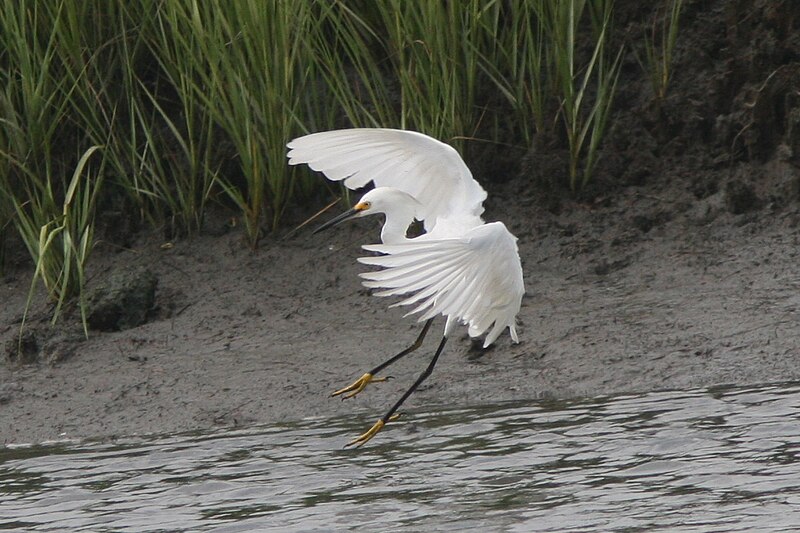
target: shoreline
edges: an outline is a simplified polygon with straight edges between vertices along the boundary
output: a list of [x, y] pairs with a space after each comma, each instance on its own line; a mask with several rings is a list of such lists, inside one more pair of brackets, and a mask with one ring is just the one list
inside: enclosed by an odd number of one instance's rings
[[[157, 238], [143, 236], [131, 251], [98, 250], [93, 275], [100, 280], [118, 270], [147, 266], [159, 279], [154, 318], [142, 326], [118, 332], [95, 332], [84, 342], [74, 317], [55, 327], [47, 326], [48, 306], [38, 300], [31, 315], [31, 327], [49, 340], [44, 343], [56, 363], [4, 364], [0, 370], [3, 444], [33, 443], [62, 438], [100, 438], [265, 424], [314, 417], [349, 415], [364, 421], [365, 428], [384, 412], [426, 366], [444, 323], [436, 320], [422, 348], [390, 368], [393, 381], [371, 385], [358, 397], [344, 402], [328, 397], [333, 390], [351, 382], [369, 368], [409, 345], [422, 327], [396, 309], [387, 309], [388, 300], [371, 297], [358, 279], [360, 244], [375, 241], [380, 221], [362, 221], [314, 237], [302, 233], [286, 240], [267, 239], [255, 253], [241, 247], [238, 234], [204, 235], [174, 243], [173, 248], [163, 251]], [[457, 330], [430, 379], [407, 401], [404, 420], [413, 420], [413, 412], [445, 405], [473, 405], [509, 400], [582, 397], [723, 385], [751, 385], [800, 380], [800, 338], [795, 332], [800, 306], [800, 280], [796, 277], [800, 212], [794, 204], [778, 210], [735, 215], [725, 210], [724, 192], [697, 202], [671, 202], [680, 207], [645, 231], [633, 221], [664, 209], [664, 191], [628, 187], [609, 206], [587, 209], [575, 203], [557, 215], [530, 206], [530, 199], [501, 191], [491, 192], [487, 220], [504, 220], [518, 237], [527, 290], [518, 319], [521, 344], [512, 344], [506, 332], [485, 352], [474, 347], [463, 331]], [[6, 306], [0, 315], [0, 341], [16, 339], [28, 279], [21, 274], [1, 287]]]

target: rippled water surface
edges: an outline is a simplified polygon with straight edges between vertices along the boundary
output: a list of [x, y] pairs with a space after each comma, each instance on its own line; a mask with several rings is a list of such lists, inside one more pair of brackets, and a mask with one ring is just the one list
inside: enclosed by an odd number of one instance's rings
[[466, 531], [800, 531], [800, 386], [794, 384], [759, 388], [703, 390], [632, 395], [577, 402], [531, 402], [412, 414], [386, 428], [374, 442], [358, 450], [343, 450], [341, 445], [371, 423], [367, 416], [203, 434], [127, 439], [111, 443], [79, 443], [0, 449], [0, 528], [24, 531], [326, 531], [353, 530]]

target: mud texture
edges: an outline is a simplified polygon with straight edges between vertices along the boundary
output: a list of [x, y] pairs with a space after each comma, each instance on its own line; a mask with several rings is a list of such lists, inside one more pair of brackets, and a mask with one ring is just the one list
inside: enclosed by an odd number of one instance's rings
[[[669, 95], [657, 101], [633, 54], [626, 54], [616, 112], [595, 182], [578, 198], [563, 191], [564, 152], [546, 139], [529, 152], [508, 148], [467, 152], [468, 162], [489, 192], [486, 220], [503, 220], [518, 237], [528, 291], [519, 316], [521, 344], [513, 345], [506, 334], [488, 351], [481, 351], [460, 331], [451, 339], [432, 377], [404, 406], [411, 422], [414, 410], [516, 399], [560, 398], [729, 384], [747, 385], [800, 379], [800, 261], [800, 95], [800, 3], [735, 1], [686, 1]], [[156, 232], [126, 235], [126, 245], [102, 243], [93, 259], [89, 285], [101, 288], [121, 271], [151, 273], [144, 283], [154, 291], [139, 325], [114, 325], [83, 339], [76, 312], [59, 325], [49, 326], [50, 307], [38, 294], [21, 345], [17, 336], [32, 269], [22, 260], [0, 282], [0, 336], [6, 359], [0, 367], [0, 439], [5, 443], [170, 432], [352, 414], [367, 426], [385, 411], [425, 366], [444, 324], [437, 322], [422, 349], [390, 368], [394, 381], [372, 385], [358, 397], [343, 403], [328, 394], [414, 341], [420, 326], [359, 285], [361, 245], [378, 239], [380, 220], [365, 219], [314, 237], [307, 231], [268, 235], [255, 252], [244, 247], [238, 229], [226, 230], [226, 212], [211, 215], [203, 234], [166, 243]], [[633, 37], [651, 25], [648, 8], [622, 1], [617, 21]], [[300, 207], [292, 215], [298, 223], [318, 210], [317, 204]]]

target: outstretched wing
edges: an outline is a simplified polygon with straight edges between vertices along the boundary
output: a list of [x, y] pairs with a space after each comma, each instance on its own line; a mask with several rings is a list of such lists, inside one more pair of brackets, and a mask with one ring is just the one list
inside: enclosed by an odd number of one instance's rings
[[393, 187], [408, 193], [424, 206], [418, 215], [423, 218], [427, 232], [432, 230], [438, 218], [466, 215], [480, 216], [483, 211], [482, 203], [486, 198], [486, 192], [473, 178], [468, 168], [455, 149], [448, 145], [418, 132], [391, 129], [360, 128], [315, 133], [295, 139], [287, 144], [289, 163], [293, 165], [305, 163], [314, 170], [323, 172], [331, 181], [342, 181], [349, 189], [358, 189], [373, 181], [376, 187]]
[[364, 245], [363, 249], [384, 254], [380, 256], [359, 258], [361, 263], [383, 267], [383, 270], [361, 274], [367, 287], [384, 289], [374, 294], [378, 296], [411, 295], [394, 305], [415, 306], [408, 314], [421, 313], [420, 322], [441, 314], [447, 316], [450, 327], [457, 321], [469, 325], [469, 336], [476, 337], [491, 329], [485, 338], [484, 347], [489, 346], [507, 326], [513, 340], [518, 343], [514, 320], [519, 310], [524, 290], [521, 265], [515, 238], [500, 221], [473, 228], [460, 238], [424, 240], [424, 236], [404, 244]]

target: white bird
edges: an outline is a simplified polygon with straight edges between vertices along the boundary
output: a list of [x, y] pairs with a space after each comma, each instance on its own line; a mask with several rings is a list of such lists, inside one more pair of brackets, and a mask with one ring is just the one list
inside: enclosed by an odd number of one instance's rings
[[[440, 314], [446, 318], [442, 339], [428, 367], [393, 407], [366, 432], [348, 444], [364, 445], [393, 418], [398, 408], [431, 373], [448, 338], [458, 324], [466, 325], [471, 338], [486, 334], [483, 346], [488, 348], [507, 327], [514, 342], [519, 342], [514, 323], [524, 292], [523, 278], [516, 240], [502, 222], [485, 223], [481, 218], [486, 192], [475, 180], [456, 150], [450, 146], [418, 132], [401, 130], [364, 128], [321, 132], [300, 137], [288, 143], [289, 165], [305, 164], [334, 181], [342, 181], [349, 189], [358, 189], [373, 181], [375, 188], [366, 193], [353, 208], [318, 228], [315, 233], [348, 219], [373, 214], [385, 214], [385, 221], [381, 233], [382, 244], [364, 245], [364, 249], [381, 255], [359, 258], [358, 262], [383, 268], [362, 274], [366, 288], [380, 289], [376, 296], [407, 296], [392, 306], [414, 306], [406, 316], [416, 314], [425, 324], [418, 338], [411, 346], [365, 374], [352, 384], [333, 393], [348, 398], [360, 393], [371, 381], [385, 381], [376, 374], [420, 346], [434, 318]], [[406, 237], [408, 227], [415, 219], [423, 222], [426, 233], [414, 238]]]

